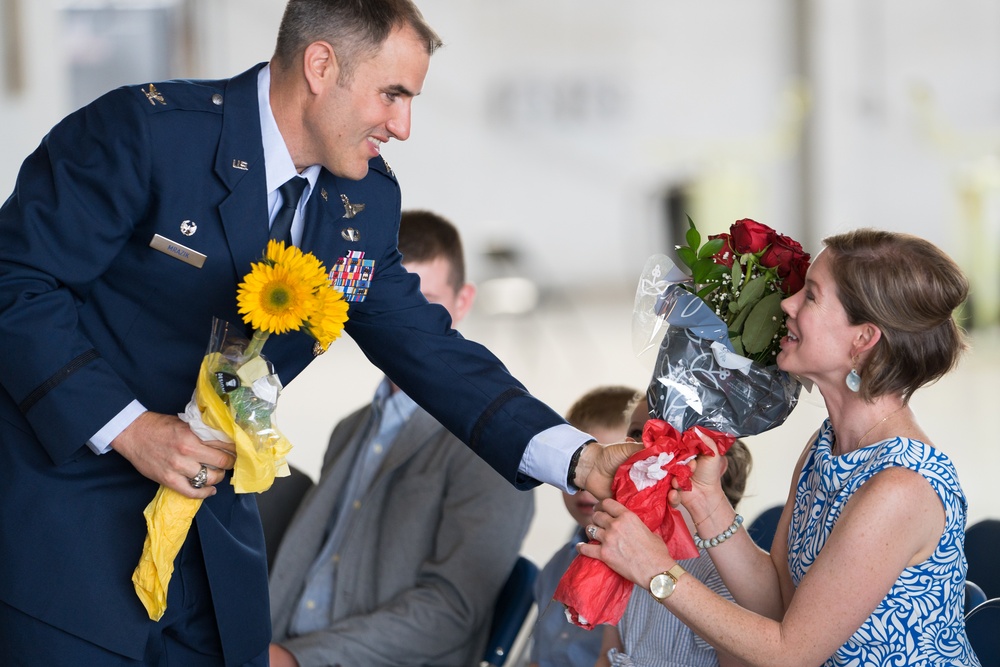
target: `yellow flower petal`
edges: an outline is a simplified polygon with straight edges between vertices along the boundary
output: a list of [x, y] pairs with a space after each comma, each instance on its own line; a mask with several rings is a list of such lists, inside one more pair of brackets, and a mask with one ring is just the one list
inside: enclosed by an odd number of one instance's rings
[[317, 304], [311, 289], [299, 276], [281, 265], [269, 266], [262, 262], [254, 264], [251, 272], [239, 286], [237, 294], [238, 311], [254, 329], [276, 334], [280, 334], [290, 330], [298, 330], [306, 319], [315, 311]]
[[344, 325], [348, 318], [348, 305], [340, 291], [328, 285], [317, 292], [318, 308], [309, 319], [306, 325], [309, 332], [317, 341], [323, 350], [327, 349], [329, 345], [341, 335]]

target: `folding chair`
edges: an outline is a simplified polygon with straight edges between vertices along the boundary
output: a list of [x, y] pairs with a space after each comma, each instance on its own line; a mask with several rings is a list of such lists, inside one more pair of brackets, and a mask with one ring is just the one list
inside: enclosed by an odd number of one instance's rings
[[538, 573], [538, 567], [524, 556], [520, 556], [497, 598], [487, 646], [480, 667], [502, 667], [511, 655], [516, 655], [518, 646], [523, 646], [523, 642], [519, 642], [523, 629], [530, 626], [530, 617], [534, 607], [533, 593], [532, 588]]

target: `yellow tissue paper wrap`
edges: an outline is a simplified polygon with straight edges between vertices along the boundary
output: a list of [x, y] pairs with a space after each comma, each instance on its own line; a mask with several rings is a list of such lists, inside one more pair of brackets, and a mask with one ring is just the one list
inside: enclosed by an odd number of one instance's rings
[[[212, 352], [203, 359], [193, 398], [205, 425], [227, 435], [236, 447], [236, 459], [231, 480], [236, 493], [259, 493], [269, 489], [275, 478], [289, 474], [286, 458], [292, 447], [289, 442], [274, 426], [253, 433], [237, 424], [233, 412], [216, 390], [216, 372], [228, 363], [220, 352]], [[132, 577], [136, 592], [152, 620], [159, 621], [166, 609], [166, 596], [176, 557], [185, 540], [195, 514], [203, 501], [186, 497], [162, 485], [143, 513], [147, 524], [147, 533], [141, 557]]]

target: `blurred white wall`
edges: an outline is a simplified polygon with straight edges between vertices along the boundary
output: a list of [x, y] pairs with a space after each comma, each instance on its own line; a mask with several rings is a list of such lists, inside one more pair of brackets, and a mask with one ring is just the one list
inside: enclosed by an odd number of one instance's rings
[[[995, 260], [974, 257], [976, 247], [1000, 248], [996, 152], [1000, 131], [1000, 3], [987, 0], [624, 0], [612, 4], [594, 0], [422, 1], [420, 6], [447, 44], [433, 59], [423, 95], [414, 103], [414, 134], [406, 144], [389, 143], [383, 151], [402, 181], [405, 206], [436, 208], [462, 224], [476, 268], [482, 250], [500, 244], [520, 251], [522, 272], [546, 285], [588, 288], [607, 282], [629, 283], [651, 250], [671, 248], [663, 198], [672, 187], [687, 186], [693, 215], [704, 230], [722, 229], [738, 217], [754, 217], [804, 241], [810, 251], [833, 230], [865, 225], [911, 230], [938, 242], [987, 278], [991, 299], [1000, 288]], [[218, 77], [233, 74], [269, 57], [284, 2], [275, 0], [0, 0], [16, 10], [1, 13], [0, 46], [18, 34], [19, 57], [4, 57], [21, 71], [22, 89], [0, 88], [0, 190], [10, 192], [19, 163], [51, 125], [71, 110], [68, 56], [75, 44], [66, 33], [62, 9], [75, 6], [120, 7], [173, 4], [186, 21], [175, 29], [181, 54], [173, 59], [176, 76]]]

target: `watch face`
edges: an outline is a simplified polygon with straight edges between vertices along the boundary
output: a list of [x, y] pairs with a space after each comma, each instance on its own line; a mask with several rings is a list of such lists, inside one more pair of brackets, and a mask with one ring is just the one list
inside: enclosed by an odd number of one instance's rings
[[666, 574], [658, 574], [650, 581], [650, 592], [657, 599], [662, 600], [668, 597], [673, 591], [676, 583], [673, 578]]

